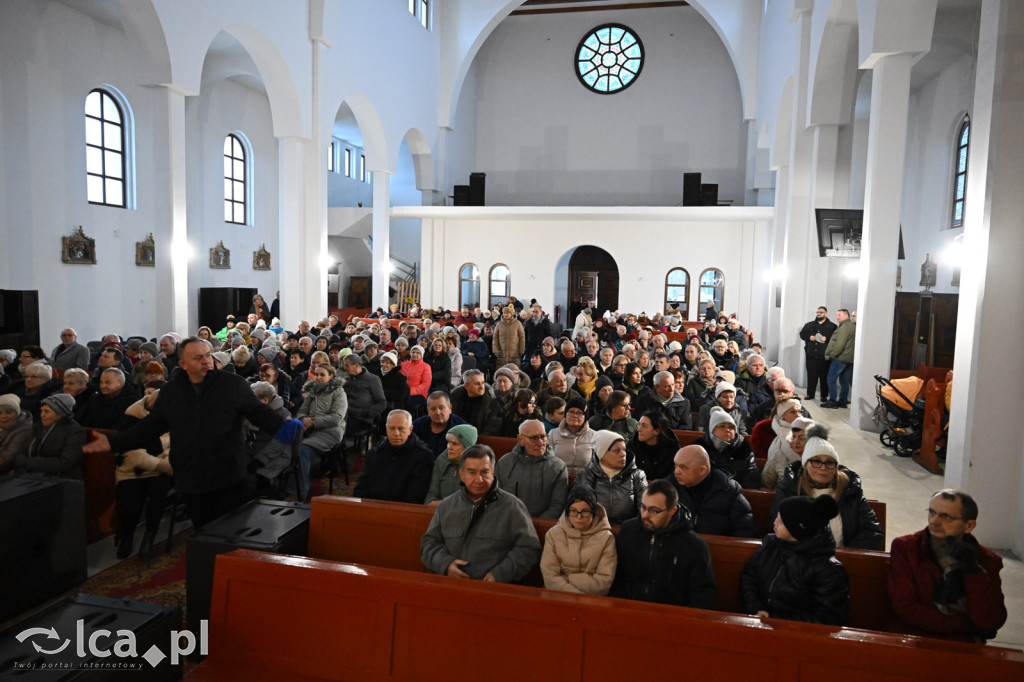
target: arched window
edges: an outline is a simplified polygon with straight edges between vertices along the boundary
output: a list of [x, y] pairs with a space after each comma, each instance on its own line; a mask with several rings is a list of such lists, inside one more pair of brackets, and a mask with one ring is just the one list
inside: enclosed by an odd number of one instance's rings
[[89, 93], [85, 102], [85, 130], [87, 185], [87, 198], [89, 203], [123, 208], [130, 207], [131, 151], [130, 109], [126, 107], [126, 102], [113, 91], [96, 88]]
[[970, 130], [970, 123], [969, 116], [965, 116], [959, 129], [956, 148], [954, 184], [951, 228], [963, 227], [963, 221], [965, 205], [965, 197]]
[[724, 277], [722, 271], [712, 268], [703, 271], [700, 278], [699, 297], [699, 302], [701, 307], [700, 316], [702, 316], [708, 301], [714, 301], [715, 308], [720, 314], [724, 312], [723, 306], [724, 294]]
[[252, 224], [252, 203], [251, 199], [252, 179], [251, 146], [242, 134], [236, 132], [226, 136], [224, 143], [224, 222], [239, 224]]
[[480, 306], [480, 277], [479, 270], [475, 264], [471, 263], [466, 263], [460, 268], [459, 281], [459, 308], [467, 307], [471, 310]]
[[688, 310], [689, 275], [684, 268], [674, 268], [667, 273], [665, 287], [665, 298], [664, 313], [669, 314], [677, 306], [679, 311], [678, 315], [682, 321], [689, 319]]
[[506, 305], [510, 292], [510, 270], [505, 264], [496, 264], [490, 269], [489, 280], [489, 297], [488, 306], [492, 308], [497, 304]]

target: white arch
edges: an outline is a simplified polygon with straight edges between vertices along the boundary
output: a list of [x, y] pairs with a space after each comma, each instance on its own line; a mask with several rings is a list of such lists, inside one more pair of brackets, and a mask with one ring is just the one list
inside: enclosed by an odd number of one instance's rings
[[418, 128], [411, 128], [402, 139], [407, 143], [412, 156], [415, 173], [415, 186], [419, 191], [435, 189], [432, 151], [425, 135]]
[[[361, 93], [354, 93], [345, 97], [332, 111], [338, 112], [342, 105], [347, 105], [352, 112], [362, 137], [368, 172], [393, 170], [388, 163], [388, 150], [387, 137], [379, 113], [370, 99]], [[334, 121], [334, 117], [325, 122], [329, 130]]]

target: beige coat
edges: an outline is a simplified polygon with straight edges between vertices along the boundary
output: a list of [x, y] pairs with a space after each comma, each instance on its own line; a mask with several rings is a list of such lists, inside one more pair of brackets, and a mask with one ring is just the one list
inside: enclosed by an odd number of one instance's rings
[[[170, 447], [170, 440], [169, 433], [163, 433], [161, 437], [162, 453], [157, 456], [151, 455], [143, 449], [132, 450], [124, 453], [124, 458], [121, 464], [116, 468], [115, 477], [116, 482], [132, 479], [157, 476], [161, 474], [172, 475], [172, 470], [168, 459]], [[150, 411], [145, 407], [145, 397], [131, 405], [126, 411], [126, 415], [140, 419], [148, 415]]]
[[525, 350], [525, 333], [522, 323], [514, 316], [511, 320], [501, 319], [495, 326], [493, 334], [492, 353], [498, 359], [497, 366], [511, 363], [520, 366]]
[[564, 511], [557, 524], [546, 532], [540, 566], [546, 588], [561, 591], [599, 595], [608, 594], [615, 576], [617, 564], [617, 555], [615, 541], [604, 507], [598, 504], [598, 511], [589, 528], [583, 531], [575, 529]]

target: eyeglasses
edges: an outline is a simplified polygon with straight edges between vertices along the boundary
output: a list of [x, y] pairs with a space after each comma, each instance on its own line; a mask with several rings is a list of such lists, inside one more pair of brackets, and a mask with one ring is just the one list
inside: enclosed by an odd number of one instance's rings
[[817, 469], [833, 470], [837, 468], [838, 464], [836, 460], [831, 459], [825, 460], [813, 458], [807, 461], [807, 464], [811, 467]]
[[566, 417], [582, 418], [585, 417], [585, 413], [581, 411], [577, 410], [571, 410], [566, 413]]
[[927, 510], [929, 520], [936, 517], [942, 522], [961, 521], [964, 519], [961, 517], [955, 517], [945, 513], [937, 512], [929, 507]]
[[591, 516], [592, 512], [589, 510], [583, 510], [569, 509], [569, 517], [587, 518]]
[[541, 442], [542, 441], [546, 441], [548, 437], [545, 433], [544, 435], [526, 436], [524, 435], [523, 437], [535, 443]]
[[659, 515], [668, 510], [654, 507], [647, 507], [644, 503], [640, 503], [639, 506], [641, 513], [647, 513], [653, 516]]

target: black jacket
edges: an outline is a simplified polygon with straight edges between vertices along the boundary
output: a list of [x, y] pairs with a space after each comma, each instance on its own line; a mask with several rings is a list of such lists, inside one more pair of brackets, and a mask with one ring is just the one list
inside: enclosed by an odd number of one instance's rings
[[403, 445], [395, 447], [386, 439], [368, 452], [365, 459], [364, 469], [354, 487], [353, 496], [370, 499], [421, 504], [426, 497], [429, 488], [435, 456], [419, 438], [412, 433]]
[[399, 409], [405, 409], [410, 395], [409, 386], [405, 376], [396, 367], [387, 373], [382, 373], [380, 377], [387, 404], [386, 410]]
[[453, 412], [458, 415], [477, 428], [479, 435], [498, 436], [502, 433], [503, 423], [503, 411], [498, 401], [485, 391], [480, 400], [480, 404], [473, 421], [468, 420], [469, 408], [471, 399], [468, 395], [464, 386], [460, 386], [453, 389], [450, 398]]
[[677, 392], [665, 403], [654, 389], [651, 389], [642, 394], [635, 400], [633, 413], [637, 419], [649, 411], [658, 411], [664, 414], [672, 430], [693, 430], [691, 402]]
[[370, 424], [386, 409], [386, 399], [380, 378], [372, 374], [365, 367], [359, 374], [352, 376], [346, 376], [343, 386], [347, 397], [348, 406], [346, 415], [348, 419]]
[[750, 615], [765, 610], [771, 617], [839, 626], [845, 625], [849, 611], [849, 582], [846, 570], [835, 557], [835, 544], [830, 534], [825, 532], [814, 537], [797, 542], [779, 540], [774, 534], [767, 535], [758, 550], [745, 566], [740, 577], [741, 608]]
[[616, 539], [618, 566], [610, 596], [673, 605], [710, 609], [717, 608], [717, 587], [707, 544], [691, 529], [685, 509], [679, 509], [666, 527], [654, 532], [647, 530], [638, 516], [623, 523]]
[[79, 422], [82, 426], [94, 428], [122, 430], [128, 427], [130, 422], [125, 412], [139, 397], [130, 384], [126, 384], [116, 396], [107, 396], [98, 391], [92, 395], [82, 411]]
[[534, 351], [540, 349], [544, 338], [554, 336], [550, 320], [546, 317], [542, 317], [540, 323], [534, 324], [531, 315], [531, 319], [526, 320], [523, 325], [525, 336], [525, 354], [528, 358]]
[[700, 445], [708, 452], [713, 466], [719, 468], [730, 478], [735, 479], [743, 488], [756, 489], [761, 488], [761, 473], [756, 464], [753, 452], [747, 439], [740, 437], [721, 451], [717, 450], [712, 442], [710, 434], [705, 433], [694, 442], [695, 445]]
[[688, 488], [679, 484], [673, 476], [667, 477], [679, 493], [679, 504], [688, 510], [693, 521], [694, 530], [702, 535], [706, 534], [739, 537], [753, 537], [757, 535], [750, 504], [743, 495], [740, 484], [726, 475], [722, 470], [713, 466], [704, 482], [708, 487], [700, 499]]
[[163, 387], [148, 416], [130, 430], [109, 437], [112, 451], [122, 452], [145, 447], [155, 438], [169, 431], [172, 445], [170, 460], [174, 473], [174, 483], [177, 490], [184, 493], [205, 493], [240, 484], [244, 481], [246, 470], [244, 450], [243, 419], [247, 419], [260, 429], [275, 433], [283, 421], [282, 417], [255, 397], [248, 382], [236, 375], [212, 369], [200, 384], [192, 384], [185, 372], [180, 372]]
[[52, 474], [68, 478], [83, 479], [82, 463], [84, 458], [82, 450], [87, 440], [86, 430], [71, 419], [65, 418], [59, 420], [48, 429], [38, 422], [33, 425], [33, 438], [27, 451], [17, 454], [13, 465], [15, 470], [19, 472]]
[[[829, 341], [837, 329], [837, 325], [826, 318], [824, 322], [819, 324], [816, 319], [805, 324], [802, 328], [799, 334], [800, 338], [805, 342], [805, 353], [808, 358], [823, 360], [825, 351]], [[825, 336], [825, 342], [818, 342], [810, 339], [819, 333]]]
[[753, 411], [758, 406], [769, 400], [774, 406], [774, 396], [771, 389], [767, 383], [767, 377], [764, 373], [759, 378], [751, 377], [745, 370], [736, 382], [736, 387], [743, 390], [747, 395], [747, 403], [749, 411]]
[[[864, 496], [860, 476], [840, 464], [839, 469], [849, 477], [849, 483], [838, 500], [839, 514], [842, 521], [843, 535], [843, 546], [847, 548], [884, 551], [884, 534], [874, 512]], [[777, 485], [774, 499], [770, 511], [770, 523], [774, 523], [780, 502], [789, 497], [805, 494], [799, 490], [799, 482], [802, 472], [802, 462], [796, 461], [788, 465]]]
[[647, 479], [651, 481], [661, 478], [666, 478], [672, 474], [674, 469], [674, 456], [680, 447], [675, 434], [662, 434], [655, 445], [650, 445], [640, 442], [636, 433], [628, 443], [628, 449], [635, 457], [636, 464], [646, 475]]

